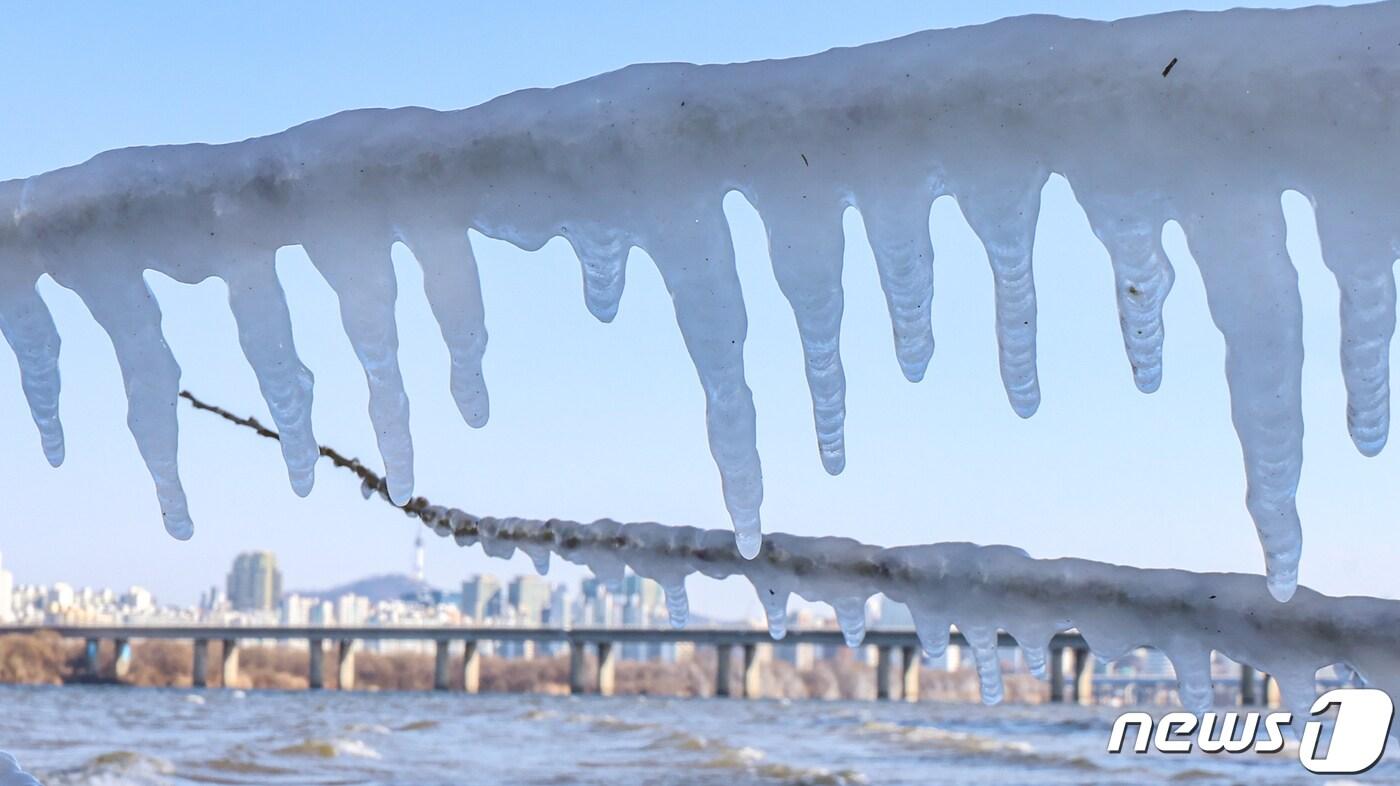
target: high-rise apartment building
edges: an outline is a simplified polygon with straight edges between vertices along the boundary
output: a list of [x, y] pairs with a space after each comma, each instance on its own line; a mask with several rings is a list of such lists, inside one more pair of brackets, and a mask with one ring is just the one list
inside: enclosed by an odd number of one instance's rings
[[550, 604], [552, 595], [552, 587], [543, 577], [525, 574], [517, 577], [510, 582], [508, 589], [508, 602], [514, 610], [517, 624], [533, 626], [542, 626]]
[[493, 575], [478, 574], [470, 577], [462, 583], [461, 610], [465, 616], [478, 623], [501, 616], [502, 608], [502, 589], [499, 580]]
[[228, 601], [234, 609], [241, 611], [272, 611], [277, 609], [282, 591], [282, 578], [275, 555], [270, 552], [258, 551], [238, 555], [228, 576], [227, 585]]

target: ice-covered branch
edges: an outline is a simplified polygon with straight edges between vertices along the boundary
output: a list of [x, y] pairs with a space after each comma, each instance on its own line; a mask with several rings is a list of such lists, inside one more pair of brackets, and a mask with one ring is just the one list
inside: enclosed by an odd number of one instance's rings
[[1286, 600], [1295, 588], [1302, 536], [1294, 499], [1302, 461], [1300, 297], [1285, 245], [1280, 192], [1295, 188], [1314, 202], [1324, 256], [1341, 289], [1342, 358], [1352, 439], [1368, 456], [1382, 449], [1389, 421], [1388, 348], [1394, 326], [1400, 158], [1394, 155], [1400, 82], [1400, 5], [1169, 14], [1105, 23], [1035, 15], [788, 60], [725, 65], [643, 64], [554, 89], [520, 91], [469, 109], [442, 113], [420, 108], [355, 110], [236, 144], [135, 148], [106, 152], [83, 164], [0, 186], [0, 326], [19, 357], [22, 379], [50, 462], [62, 460], [56, 330], [33, 284], [44, 273], [78, 293], [113, 340], [129, 398], [129, 423], [156, 483], [167, 529], [186, 538], [192, 526], [177, 472], [174, 403], [181, 372], [161, 335], [159, 308], [141, 278], [149, 267], [186, 282], [225, 278], [242, 345], [280, 431], [292, 487], [304, 495], [312, 483], [311, 374], [297, 357], [273, 258], [279, 247], [300, 243], [339, 297], [343, 323], [368, 378], [372, 418], [394, 500], [407, 501], [414, 487], [408, 405], [398, 367], [390, 245], [403, 241], [424, 268], [428, 298], [451, 353], [453, 394], [467, 422], [482, 426], [489, 410], [480, 366], [487, 335], [468, 227], [532, 250], [561, 235], [579, 254], [586, 306], [605, 322], [617, 312], [629, 249], [643, 248], [659, 267], [706, 397], [708, 434], [741, 554], [759, 553], [762, 488], [753, 403], [742, 366], [746, 316], [721, 203], [728, 191], [740, 191], [764, 217], [774, 273], [795, 314], [804, 351], [821, 460], [831, 473], [843, 468], [844, 374], [840, 356], [842, 209], [854, 205], [862, 214], [888, 301], [897, 359], [909, 380], [921, 379], [932, 354], [933, 255], [927, 223], [934, 198], [951, 194], [985, 247], [994, 276], [1002, 377], [1014, 411], [1028, 417], [1039, 405], [1032, 250], [1042, 186], [1053, 171], [1067, 178], [1112, 261], [1124, 344], [1138, 388], [1155, 391], [1162, 375], [1162, 305], [1174, 278], [1159, 239], [1164, 221], [1180, 222], [1205, 281], [1212, 317], [1225, 338], [1233, 418], [1244, 452], [1250, 510], [1264, 547], [1271, 593]]
[[[592, 522], [482, 517], [415, 497], [402, 506], [391, 501], [383, 478], [360, 462], [323, 446], [320, 452], [359, 477], [366, 497], [374, 493], [463, 547], [478, 543], [489, 556], [509, 559], [519, 548], [544, 574], [553, 555], [588, 568], [604, 580], [621, 580], [626, 568], [661, 584], [673, 626], [684, 626], [688, 611], [686, 579], [694, 573], [717, 579], [741, 575], [753, 585], [766, 612], [771, 635], [783, 637], [790, 595], [831, 604], [849, 645], [858, 645], [864, 634], [866, 601], [878, 592], [909, 607], [924, 649], [936, 657], [948, 646], [950, 626], [956, 625], [974, 650], [984, 702], [997, 702], [1003, 693], [996, 634], [1004, 630], [1017, 640], [1033, 669], [1043, 677], [1047, 646], [1055, 632], [1077, 628], [1098, 656], [1111, 659], [1139, 646], [1154, 646], [1172, 660], [1184, 705], [1201, 710], [1212, 697], [1210, 655], [1216, 651], [1275, 676], [1290, 706], [1306, 708], [1314, 698], [1317, 670], [1344, 663], [1368, 682], [1393, 693], [1400, 690], [1400, 602], [1366, 597], [1328, 597], [1303, 587], [1289, 604], [1270, 603], [1264, 579], [1257, 576], [1132, 568], [1077, 559], [1034, 559], [1018, 548], [957, 543], [883, 548], [844, 538], [769, 534], [755, 560], [741, 557], [728, 531], [647, 523]], [[183, 393], [195, 405], [276, 440], [276, 432]]]

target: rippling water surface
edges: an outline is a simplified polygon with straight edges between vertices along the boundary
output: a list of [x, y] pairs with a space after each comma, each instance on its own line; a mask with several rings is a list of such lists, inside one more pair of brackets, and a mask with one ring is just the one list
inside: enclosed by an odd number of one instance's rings
[[[81, 687], [47, 688], [0, 687], [0, 747], [13, 753], [48, 786], [76, 784], [592, 784], [607, 785], [735, 784], [1124, 783], [1327, 783], [1301, 769], [1292, 745], [1283, 754], [1234, 756], [1109, 755], [1102, 753], [1116, 709], [837, 702], [807, 702], [383, 693], [306, 693], [191, 691]], [[1400, 783], [1400, 765], [1393, 756], [1363, 777], [1364, 782]]]

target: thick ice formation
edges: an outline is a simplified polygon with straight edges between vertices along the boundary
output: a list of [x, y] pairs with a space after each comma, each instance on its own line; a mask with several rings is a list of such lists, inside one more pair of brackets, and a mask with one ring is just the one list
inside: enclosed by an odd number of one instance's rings
[[1362, 597], [1333, 598], [1302, 588], [1290, 604], [1272, 604], [1262, 577], [1237, 574], [1198, 574], [1173, 570], [1146, 570], [1075, 559], [1036, 560], [1016, 548], [958, 543], [882, 548], [845, 538], [819, 538], [770, 533], [756, 559], [744, 559], [726, 531], [644, 524], [478, 517], [416, 499], [406, 509], [441, 535], [454, 537], [459, 545], [479, 543], [489, 555], [509, 557], [517, 547], [545, 567], [550, 553], [589, 568], [603, 578], [621, 578], [624, 566], [663, 585], [673, 626], [686, 623], [685, 577], [697, 573], [716, 579], [740, 574], [751, 582], [767, 613], [770, 631], [776, 639], [785, 635], [787, 601], [792, 594], [832, 605], [849, 646], [859, 646], [865, 634], [865, 602], [877, 592], [910, 607], [925, 650], [936, 657], [947, 647], [951, 625], [966, 637], [977, 663], [984, 702], [997, 703], [1003, 692], [997, 633], [1006, 630], [1024, 649], [1029, 663], [1043, 675], [1047, 646], [1054, 633], [1076, 628], [1100, 658], [1116, 658], [1141, 645], [1163, 650], [1177, 671], [1181, 703], [1195, 711], [1208, 707], [1212, 694], [1209, 658], [1214, 650], [1276, 677], [1289, 705], [1304, 712], [1315, 696], [1316, 671], [1339, 662], [1353, 668], [1366, 683], [1396, 693], [1400, 684], [1400, 602]]
[[3, 751], [0, 751], [0, 786], [40, 786], [37, 780], [21, 769], [15, 757]]
[[[1197, 712], [1209, 706], [1212, 694], [1210, 655], [1217, 651], [1275, 677], [1290, 707], [1304, 715], [1315, 697], [1316, 671], [1338, 663], [1349, 667], [1366, 683], [1400, 693], [1400, 602], [1364, 597], [1330, 598], [1303, 587], [1289, 604], [1270, 603], [1265, 580], [1257, 576], [1140, 569], [1076, 559], [1037, 560], [1018, 548], [957, 543], [882, 548], [846, 538], [769, 534], [756, 558], [744, 559], [727, 531], [647, 523], [592, 522], [482, 517], [415, 497], [400, 509], [462, 546], [479, 544], [488, 556], [510, 559], [519, 548], [544, 574], [552, 554], [588, 568], [603, 580], [620, 581], [627, 569], [661, 584], [673, 626], [685, 626], [688, 609], [685, 581], [694, 573], [717, 579], [743, 575], [753, 586], [767, 616], [769, 632], [777, 640], [786, 635], [787, 607], [792, 594], [831, 605], [849, 646], [858, 646], [864, 638], [866, 601], [878, 592], [909, 607], [924, 650], [936, 658], [948, 647], [952, 625], [964, 635], [975, 658], [983, 701], [995, 704], [1003, 695], [997, 633], [1007, 631], [1020, 645], [1033, 672], [1044, 678], [1048, 643], [1060, 631], [1076, 629], [1100, 658], [1115, 658], [1143, 645], [1165, 652], [1176, 670], [1182, 704]], [[323, 446], [320, 453], [361, 478], [362, 490], [390, 499], [384, 479], [358, 461]], [[275, 439], [275, 431], [184, 395], [196, 406]]]
[[1279, 201], [1282, 190], [1296, 189], [1314, 202], [1325, 257], [1341, 288], [1342, 357], [1352, 438], [1367, 455], [1380, 451], [1388, 430], [1388, 346], [1394, 326], [1399, 159], [1394, 155], [1400, 82], [1400, 5], [1172, 14], [1102, 23], [1037, 15], [788, 60], [712, 66], [645, 64], [551, 90], [526, 90], [454, 113], [414, 108], [347, 112], [243, 143], [112, 150], [81, 165], [0, 185], [0, 327], [18, 354], [25, 388], [50, 461], [62, 460], [62, 437], [56, 414], [58, 336], [32, 284], [44, 272], [79, 294], [112, 337], [128, 390], [130, 426], [157, 485], [167, 528], [181, 538], [192, 528], [176, 470], [175, 398], [180, 371], [160, 335], [160, 313], [140, 274], [150, 267], [185, 282], [226, 278], [245, 350], [281, 431], [291, 484], [302, 494], [311, 484], [310, 375], [297, 359], [272, 263], [277, 247], [300, 243], [340, 297], [344, 326], [367, 373], [370, 409], [395, 501], [412, 494], [412, 445], [396, 350], [389, 245], [402, 240], [425, 267], [431, 304], [452, 354], [452, 392], [469, 423], [484, 424], [488, 406], [479, 363], [487, 340], [467, 228], [534, 250], [561, 235], [579, 252], [586, 305], [604, 322], [616, 314], [630, 247], [644, 248], [660, 269], [706, 396], [710, 442], [742, 554], [759, 553], [762, 489], [753, 404], [742, 366], [746, 319], [721, 202], [728, 190], [742, 191], [766, 221], [774, 272], [796, 315], [804, 350], [821, 460], [831, 473], [843, 468], [844, 375], [839, 352], [843, 208], [861, 210], [888, 300], [897, 359], [909, 380], [921, 379], [931, 358], [932, 248], [927, 227], [932, 200], [951, 194], [984, 244], [993, 269], [1002, 374], [1010, 404], [1025, 417], [1038, 407], [1032, 251], [1040, 189], [1052, 171], [1067, 177], [1112, 260], [1125, 347], [1137, 386], [1154, 391], [1162, 374], [1162, 304], [1174, 277], [1159, 241], [1163, 222], [1179, 221], [1203, 274], [1212, 316], [1228, 343], [1226, 374], [1248, 479], [1247, 503], [1264, 546], [1271, 592], [1286, 600], [1295, 587], [1302, 538], [1294, 499], [1301, 466], [1301, 312]]

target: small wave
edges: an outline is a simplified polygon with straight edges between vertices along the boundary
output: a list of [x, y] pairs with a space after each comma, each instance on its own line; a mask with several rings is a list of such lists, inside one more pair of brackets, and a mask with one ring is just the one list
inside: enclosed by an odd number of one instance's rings
[[944, 750], [957, 755], [1014, 760], [1018, 763], [1089, 771], [1103, 769], [1100, 765], [1082, 756], [1068, 756], [1039, 752], [1027, 742], [1015, 740], [1005, 741], [986, 736], [929, 726], [912, 725], [908, 726], [885, 722], [868, 721], [859, 727], [862, 733], [886, 737], [911, 746]]
[[369, 724], [357, 723], [345, 727], [346, 732], [352, 734], [364, 734], [387, 735], [392, 733], [392, 730], [387, 726], [379, 724]]
[[330, 758], [341, 756], [371, 759], [378, 759], [382, 756], [371, 747], [360, 741], [335, 739], [329, 740], [317, 740], [313, 739], [275, 750], [274, 754], [287, 757]]
[[95, 756], [76, 768], [54, 771], [45, 774], [43, 782], [49, 786], [161, 786], [170, 782], [165, 778], [176, 771], [172, 763], [163, 759], [133, 751], [119, 750]]
[[706, 745], [717, 749], [716, 755], [701, 764], [703, 768], [730, 770], [744, 773], [751, 776], [794, 786], [858, 786], [869, 782], [864, 775], [854, 770], [847, 769], [835, 770], [819, 767], [810, 767], [765, 761], [766, 757], [763, 751], [750, 747], [735, 747], [707, 741]]
[[572, 722], [588, 724], [597, 730], [626, 732], [646, 730], [656, 728], [654, 724], [626, 720], [612, 715], [602, 715], [574, 714], [567, 719]]
[[522, 719], [529, 721], [541, 721], [557, 719], [559, 717], [559, 713], [553, 710], [541, 709], [532, 709], [522, 715]]
[[203, 705], [207, 703], [204, 697], [196, 694], [190, 694], [185, 696], [185, 701], [190, 704], [195, 705]]
[[286, 775], [295, 773], [295, 770], [266, 765], [244, 759], [222, 758], [205, 762], [202, 766], [208, 769], [223, 773], [257, 775]]
[[441, 722], [434, 720], [423, 720], [409, 723], [399, 727], [395, 730], [402, 732], [409, 732], [430, 730], [439, 726]]
[[1183, 782], [1209, 780], [1216, 780], [1224, 777], [1219, 773], [1196, 768], [1181, 771], [1170, 776], [1170, 780], [1174, 782]]
[[711, 741], [704, 737], [680, 731], [672, 731], [655, 740], [645, 747], [650, 750], [669, 749], [691, 752], [696, 752], [705, 750], [711, 746]]
[[1027, 754], [1035, 751], [1031, 745], [1022, 741], [1005, 741], [966, 732], [946, 730], [938, 727], [913, 725], [909, 726], [885, 722], [868, 721], [860, 726], [861, 732], [883, 736], [922, 746], [933, 746], [967, 753], [982, 754], [1005, 752]]

